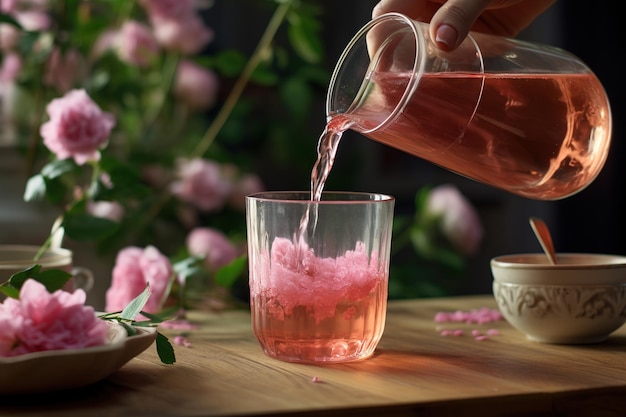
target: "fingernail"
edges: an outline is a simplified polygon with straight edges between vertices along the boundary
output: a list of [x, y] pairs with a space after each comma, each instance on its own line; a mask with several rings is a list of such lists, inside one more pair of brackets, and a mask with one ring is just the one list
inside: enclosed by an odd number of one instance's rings
[[456, 44], [458, 35], [456, 30], [452, 26], [444, 24], [437, 28], [435, 41], [436, 43], [445, 45], [446, 49], [451, 50]]

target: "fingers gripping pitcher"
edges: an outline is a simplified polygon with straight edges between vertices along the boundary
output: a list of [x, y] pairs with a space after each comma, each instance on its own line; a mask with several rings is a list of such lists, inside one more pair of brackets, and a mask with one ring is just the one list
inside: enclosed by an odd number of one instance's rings
[[372, 139], [422, 158], [456, 173], [527, 198], [553, 200], [564, 198], [582, 190], [596, 178], [604, 165], [608, 154], [612, 127], [610, 107], [604, 88], [589, 68], [576, 57], [560, 49], [486, 34], [472, 33], [456, 51], [442, 52], [430, 41], [428, 25], [414, 21], [401, 14], [389, 13], [369, 22], [354, 37], [344, 51], [333, 73], [327, 97], [328, 130], [339, 133], [352, 129]]

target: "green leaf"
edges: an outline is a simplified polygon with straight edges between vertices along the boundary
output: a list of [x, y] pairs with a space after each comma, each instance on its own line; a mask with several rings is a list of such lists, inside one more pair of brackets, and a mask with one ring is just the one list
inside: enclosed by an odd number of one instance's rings
[[39, 201], [44, 199], [46, 195], [46, 184], [45, 180], [43, 176], [39, 174], [33, 176], [28, 179], [23, 198], [27, 202]]
[[201, 256], [191, 256], [173, 264], [173, 269], [177, 276], [179, 276], [184, 283], [188, 277], [194, 276], [202, 271], [204, 267], [204, 263], [205, 257]]
[[432, 187], [428, 186], [424, 186], [418, 190], [415, 196], [415, 201], [416, 211], [418, 215], [424, 211], [428, 197], [432, 188]]
[[141, 312], [143, 308], [147, 302], [152, 293], [150, 288], [148, 284], [144, 290], [128, 304], [120, 314], [120, 318], [128, 320], [134, 320]]
[[0, 287], [0, 291], [6, 295], [13, 298], [18, 298], [20, 289], [27, 279], [34, 279], [42, 284], [46, 287], [47, 291], [51, 293], [64, 287], [72, 276], [71, 274], [65, 271], [54, 269], [42, 270], [41, 265], [35, 263], [34, 265], [12, 275], [7, 282], [3, 283]]
[[247, 60], [246, 56], [239, 51], [231, 50], [223, 51], [215, 55], [209, 64], [217, 69], [222, 74], [228, 77], [237, 77], [242, 71], [246, 64]]
[[32, 266], [14, 274], [10, 277], [6, 284], [11, 286], [19, 291], [24, 282], [29, 278], [36, 277], [41, 269], [41, 265], [36, 264]]
[[107, 172], [113, 185], [112, 189], [104, 186], [98, 187], [97, 192], [93, 197], [97, 199], [114, 200], [121, 197], [144, 198], [150, 194], [150, 189], [146, 185], [142, 183], [140, 172], [133, 166], [124, 163], [109, 156], [103, 156], [101, 162], [101, 167], [103, 171]]
[[119, 224], [111, 220], [104, 218], [92, 216], [86, 213], [79, 213], [67, 212], [63, 225], [66, 236], [78, 241], [97, 241], [113, 235], [119, 226]]
[[313, 92], [306, 82], [301, 77], [291, 77], [282, 84], [280, 91], [282, 99], [291, 113], [295, 116], [296, 120], [303, 120], [310, 115], [311, 104], [313, 100]]
[[219, 269], [216, 273], [215, 280], [216, 284], [224, 287], [228, 287], [232, 286], [239, 277], [245, 268], [247, 264], [247, 255], [243, 255], [237, 258], [236, 258], [230, 263]]
[[251, 80], [260, 85], [267, 86], [272, 86], [277, 84], [280, 80], [278, 75], [271, 67], [266, 64], [261, 63], [256, 67], [251, 75]]
[[160, 315], [158, 315], [150, 313], [144, 311], [140, 311], [142, 315], [149, 319], [149, 321], [145, 321], [133, 322], [134, 325], [138, 327], [151, 327], [157, 324], [161, 323], [166, 320], [165, 318]]
[[161, 333], [157, 332], [156, 343], [156, 347], [158, 355], [162, 363], [167, 364], [175, 364], [176, 360], [174, 349], [170, 342], [168, 338]]
[[319, 27], [317, 20], [303, 15], [299, 15], [294, 20], [295, 24], [290, 24], [288, 32], [289, 39], [296, 53], [304, 60], [309, 63], [315, 64], [320, 62], [323, 55], [323, 49], [321, 41], [318, 35]]
[[42, 271], [37, 275], [36, 280], [43, 284], [49, 292], [53, 292], [63, 288], [68, 281], [72, 278], [72, 274], [62, 270], [51, 269]]
[[6, 23], [12, 25], [21, 30], [23, 30], [22, 26], [16, 19], [9, 15], [8, 14], [0, 13], [0, 23]]
[[73, 160], [69, 159], [62, 160], [56, 160], [47, 164], [42, 168], [41, 173], [44, 177], [50, 179], [54, 179], [74, 170], [75, 166]]
[[6, 296], [11, 298], [18, 299], [19, 297], [19, 290], [9, 285], [6, 282], [1, 285], [0, 286], [0, 293], [4, 294]]

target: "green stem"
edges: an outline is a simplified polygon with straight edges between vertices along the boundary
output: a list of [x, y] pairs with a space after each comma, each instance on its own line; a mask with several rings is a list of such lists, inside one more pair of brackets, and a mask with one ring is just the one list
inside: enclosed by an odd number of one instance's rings
[[[191, 158], [200, 157], [208, 150], [231, 113], [250, 79], [251, 75], [258, 65], [264, 53], [269, 46], [285, 18], [294, 0], [286, 0], [278, 6], [266, 28], [264, 33], [258, 44], [256, 49], [248, 61], [244, 69], [219, 112], [194, 150], [190, 155]], [[155, 204], [147, 215], [143, 217], [143, 221], [138, 230], [141, 231], [150, 224], [169, 200], [171, 196], [167, 188], [159, 197]]]
[[252, 74], [260, 62], [265, 52], [269, 47], [292, 4], [294, 0], [289, 0], [283, 2], [278, 6], [257, 46], [255, 51], [248, 61], [244, 69], [219, 112], [205, 134], [191, 154], [191, 157], [201, 157], [209, 148], [230, 115], [245, 88], [249, 81]]
[[176, 73], [176, 70], [178, 66], [179, 58], [178, 54], [167, 54], [163, 66], [163, 78], [162, 76], [163, 83], [157, 98], [158, 100], [155, 106], [152, 106], [149, 110], [146, 120], [145, 127], [151, 130], [156, 122], [164, 107], [168, 95], [172, 87]]

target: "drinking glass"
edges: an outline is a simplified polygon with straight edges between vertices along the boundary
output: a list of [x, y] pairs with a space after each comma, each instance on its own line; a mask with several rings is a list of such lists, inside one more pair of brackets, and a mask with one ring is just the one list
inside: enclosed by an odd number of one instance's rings
[[264, 352], [271, 357], [288, 362], [313, 363], [337, 363], [361, 360], [372, 355], [383, 333], [387, 306], [389, 263], [395, 199], [390, 196], [373, 193], [339, 192], [323, 192], [320, 201], [311, 199], [311, 192], [266, 192], [246, 196], [246, 211], [251, 309], [253, 330]]

